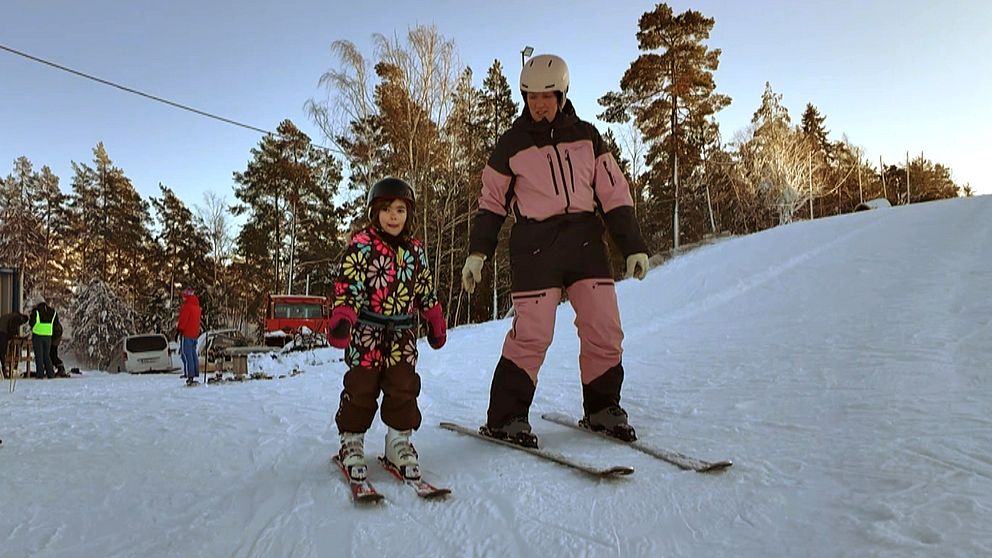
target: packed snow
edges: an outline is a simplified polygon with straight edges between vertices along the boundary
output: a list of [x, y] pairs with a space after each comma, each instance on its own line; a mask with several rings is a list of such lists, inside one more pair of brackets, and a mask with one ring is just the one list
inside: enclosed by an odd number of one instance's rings
[[[87, 371], [71, 379], [23, 380], [0, 398], [0, 554], [4, 557], [235, 557], [426, 556], [491, 557], [829, 556], [990, 556], [992, 503], [992, 196], [879, 209], [785, 226], [699, 248], [652, 270], [644, 281], [623, 281], [617, 285], [626, 335], [624, 404], [643, 442], [704, 458], [734, 460], [734, 467], [717, 474], [688, 473], [637, 451], [539, 419], [542, 411], [581, 412], [574, 315], [567, 303], [560, 308], [555, 339], [541, 374], [530, 420], [544, 447], [596, 465], [633, 465], [633, 476], [600, 481], [553, 463], [438, 428], [440, 420], [476, 427], [484, 420], [492, 369], [499, 355], [508, 320], [454, 329], [441, 352], [421, 345], [423, 427], [414, 437], [426, 479], [453, 491], [446, 501], [424, 501], [373, 463], [369, 475], [387, 500], [373, 506], [356, 506], [330, 459], [338, 443], [334, 419], [344, 367], [335, 349], [254, 359], [252, 365], [275, 379], [185, 388], [176, 374], [138, 376]], [[377, 419], [365, 442], [370, 458], [381, 452], [385, 428]]]

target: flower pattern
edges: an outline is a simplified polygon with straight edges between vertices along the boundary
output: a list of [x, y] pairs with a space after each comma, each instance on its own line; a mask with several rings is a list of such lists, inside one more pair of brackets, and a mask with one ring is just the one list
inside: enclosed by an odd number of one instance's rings
[[374, 348], [369, 350], [360, 356], [358, 365], [367, 368], [377, 367], [381, 365], [382, 356], [379, 348]]
[[394, 341], [389, 344], [388, 349], [384, 356], [385, 360], [384, 364], [388, 367], [396, 366], [395, 365], [402, 361], [402, 345], [394, 340]]
[[391, 261], [388, 257], [382, 256], [375, 256], [368, 261], [367, 282], [374, 289], [384, 289], [393, 281], [395, 274]]
[[343, 277], [351, 282], [362, 282], [365, 280], [366, 266], [366, 255], [357, 250], [348, 252], [345, 257], [342, 266], [342, 273]]
[[413, 276], [415, 270], [414, 255], [408, 250], [401, 247], [397, 250], [396, 259], [396, 268], [395, 266], [396, 279], [402, 283], [409, 281]]
[[[348, 305], [359, 315], [363, 307], [377, 313], [389, 316], [411, 315], [434, 306], [438, 301], [427, 254], [422, 243], [416, 239], [405, 239], [397, 245], [386, 242], [374, 228], [369, 227], [355, 234], [342, 260], [339, 276], [334, 284], [334, 306]], [[388, 339], [383, 339], [383, 329], [358, 323], [353, 330], [352, 341], [345, 353], [345, 361], [350, 366], [376, 367], [397, 365], [402, 362], [415, 367], [417, 359], [416, 337], [413, 329], [398, 330]]]
[[372, 311], [381, 314], [389, 315], [385, 310], [386, 302], [390, 295], [388, 289], [384, 288], [380, 288], [373, 292], [370, 303]]
[[412, 301], [409, 291], [405, 283], [398, 283], [394, 291], [390, 293], [383, 301], [383, 314], [392, 315], [407, 313]]
[[413, 335], [408, 335], [403, 346], [402, 352], [404, 360], [411, 366], [415, 366], [417, 361], [418, 355], [416, 339]]

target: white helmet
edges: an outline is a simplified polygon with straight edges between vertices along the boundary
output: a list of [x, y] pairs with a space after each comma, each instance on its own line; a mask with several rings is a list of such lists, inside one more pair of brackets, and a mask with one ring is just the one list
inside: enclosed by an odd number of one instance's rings
[[560, 106], [564, 106], [569, 86], [569, 71], [566, 63], [561, 57], [549, 54], [542, 54], [530, 58], [523, 67], [520, 76], [520, 88], [526, 100], [526, 92], [533, 92], [557, 91], [561, 93]]

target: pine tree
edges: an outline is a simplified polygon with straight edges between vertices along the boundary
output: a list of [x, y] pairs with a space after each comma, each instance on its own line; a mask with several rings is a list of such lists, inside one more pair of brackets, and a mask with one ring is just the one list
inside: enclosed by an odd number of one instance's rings
[[460, 274], [460, 266], [467, 249], [468, 229], [478, 195], [478, 178], [484, 163], [483, 142], [483, 127], [477, 108], [480, 102], [480, 91], [473, 86], [473, 70], [465, 67], [459, 78], [453, 94], [452, 108], [443, 132], [448, 153], [445, 162], [445, 204], [443, 213], [437, 215], [439, 226], [439, 241], [427, 248], [435, 254], [432, 261], [438, 286], [438, 296], [447, 312], [449, 324], [465, 323], [467, 306], [463, 302], [467, 300], [460, 288], [456, 288], [456, 271]]
[[[158, 184], [163, 197], [150, 199], [155, 213], [159, 231], [155, 238], [155, 249], [148, 259], [157, 272], [152, 286], [147, 291], [147, 304], [139, 324], [143, 331], [170, 331], [175, 325], [179, 304], [179, 288], [192, 285], [200, 294], [205, 317], [209, 317], [210, 300], [206, 287], [213, 283], [212, 266], [208, 263], [209, 243], [205, 231], [194, 219], [192, 213], [181, 199], [167, 186]], [[214, 320], [206, 319], [209, 324]]]
[[774, 92], [767, 81], [760, 105], [753, 115], [749, 138], [742, 141], [738, 149], [739, 167], [744, 187], [766, 214], [760, 220], [770, 225], [766, 219], [771, 218], [778, 224], [786, 224], [793, 220], [800, 208], [808, 206], [825, 191], [825, 184], [815, 178], [823, 162], [812, 157], [813, 144], [798, 127], [793, 129], [788, 111], [782, 104], [782, 95]]
[[0, 189], [0, 261], [19, 267], [22, 271], [24, 282], [24, 291], [29, 297], [35, 294], [44, 295], [44, 278], [47, 266], [45, 257], [47, 249], [41, 221], [35, 211], [34, 201], [39, 191], [39, 177], [33, 170], [33, 165], [27, 157], [20, 157], [15, 160], [13, 173], [3, 180]]
[[518, 105], [513, 99], [513, 92], [498, 60], [494, 60], [488, 71], [478, 98], [477, 110], [481, 121], [483, 143], [482, 148], [485, 153], [491, 153], [495, 146], [498, 139], [509, 129], [520, 109]]
[[247, 221], [236, 239], [236, 252], [244, 261], [237, 268], [253, 280], [252, 292], [246, 294], [253, 315], [260, 309], [265, 294], [297, 290], [306, 279], [307, 270], [299, 268], [301, 252], [304, 258], [330, 257], [338, 250], [342, 240], [337, 237], [340, 213], [333, 203], [341, 178], [341, 168], [330, 154], [313, 146], [309, 138], [290, 121], [286, 120], [279, 125], [276, 136], [266, 136], [252, 152], [253, 157], [245, 171], [235, 173], [235, 195], [239, 202], [233, 208], [234, 215], [247, 215]]
[[60, 307], [69, 302], [72, 283], [70, 272], [71, 256], [69, 252], [70, 243], [68, 237], [69, 218], [67, 204], [69, 197], [62, 192], [59, 185], [59, 179], [47, 165], [42, 167], [37, 183], [38, 187], [34, 202], [34, 212], [40, 219], [45, 246], [44, 258], [47, 263], [42, 279], [43, 285], [42, 289], [53, 305]]
[[75, 173], [72, 186], [73, 192], [70, 203], [71, 226], [79, 259], [77, 271], [83, 280], [96, 278], [117, 286], [130, 293], [128, 298], [134, 305], [149, 277], [146, 259], [150, 252], [151, 241], [149, 205], [140, 196], [122, 170], [113, 164], [102, 142], [94, 148], [94, 166], [72, 162]]
[[828, 138], [828, 132], [825, 128], [825, 118], [812, 103], [808, 103], [801, 119], [801, 129], [812, 141], [817, 153], [827, 161], [830, 161], [832, 157], [832, 147]]
[[78, 293], [73, 304], [73, 335], [67, 346], [84, 365], [96, 367], [106, 366], [114, 344], [125, 336], [135, 333], [135, 313], [129, 304], [125, 303], [111, 286], [99, 279], [94, 279], [79, 287]]
[[753, 114], [751, 122], [754, 130], [752, 135], [756, 138], [769, 137], [787, 132], [790, 128], [791, 120], [788, 110], [781, 103], [783, 95], [774, 92], [769, 82], [766, 81], [765, 88], [763, 92], [760, 105]]
[[[706, 48], [705, 43], [715, 22], [692, 9], [677, 15], [663, 2], [641, 16], [637, 36], [639, 49], [644, 51], [625, 72], [620, 83], [621, 91], [608, 93], [598, 100], [605, 110], [598, 116], [607, 122], [624, 123], [632, 118], [648, 146], [644, 161], [649, 168], [650, 192], [647, 223], [641, 226], [647, 230], [673, 231], [673, 242], [677, 247], [678, 205], [681, 195], [678, 186], [681, 179], [692, 175], [703, 160], [702, 128], [707, 127], [709, 117], [728, 105], [731, 98], [716, 93], [713, 75], [719, 64], [720, 50]], [[673, 218], [670, 229], [663, 216], [669, 209]]]
[[108, 234], [102, 218], [103, 208], [101, 189], [96, 171], [85, 164], [72, 161], [74, 173], [71, 185], [72, 191], [69, 201], [69, 232], [71, 261], [70, 275], [85, 283], [94, 278], [104, 279], [106, 275], [98, 255], [106, 251], [106, 238]]
[[233, 242], [231, 217], [226, 198], [222, 197], [215, 192], [209, 191], [204, 194], [204, 206], [196, 206], [196, 226], [203, 231], [210, 246], [208, 257], [210, 282], [208, 290], [218, 314], [217, 322], [229, 326], [237, 323], [239, 312], [233, 279], [228, 268], [233, 255]]
[[[514, 120], [521, 109], [513, 99], [513, 92], [498, 60], [494, 60], [488, 71], [479, 94], [476, 112], [481, 130], [481, 156], [478, 160], [478, 166], [469, 183], [468, 200], [473, 210], [477, 208], [482, 169], [500, 137], [511, 127]], [[506, 313], [512, 307], [510, 274], [505, 271], [509, 269], [509, 226], [504, 225], [498, 237], [496, 249], [492, 261], [493, 273], [484, 275], [483, 282], [477, 292], [486, 292], [485, 287], [490, 286], [491, 301], [482, 296], [476, 296], [473, 302], [478, 309], [471, 315], [497, 319]], [[460, 290], [460, 268], [455, 268], [454, 288]]]

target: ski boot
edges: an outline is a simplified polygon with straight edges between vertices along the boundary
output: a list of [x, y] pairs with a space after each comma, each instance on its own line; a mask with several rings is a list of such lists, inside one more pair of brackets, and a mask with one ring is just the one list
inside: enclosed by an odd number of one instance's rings
[[487, 424], [480, 427], [479, 432], [482, 435], [502, 440], [525, 447], [534, 448], [538, 448], [538, 437], [532, 433], [530, 424], [526, 416], [522, 416], [511, 419], [499, 428], [492, 427]]
[[364, 452], [364, 433], [346, 432], [342, 432], [340, 436], [341, 438], [341, 446], [338, 456], [349, 477], [354, 481], [361, 482], [367, 480], [367, 467]]
[[421, 476], [418, 461], [418, 455], [410, 439], [413, 430], [399, 431], [389, 426], [385, 440], [385, 460], [397, 469], [406, 480], [419, 480]]
[[612, 405], [601, 410], [595, 413], [585, 415], [579, 422], [579, 425], [592, 431], [596, 432], [600, 432], [626, 442], [632, 442], [637, 439], [635, 431], [628, 423], [628, 416], [625, 410], [617, 405]]

